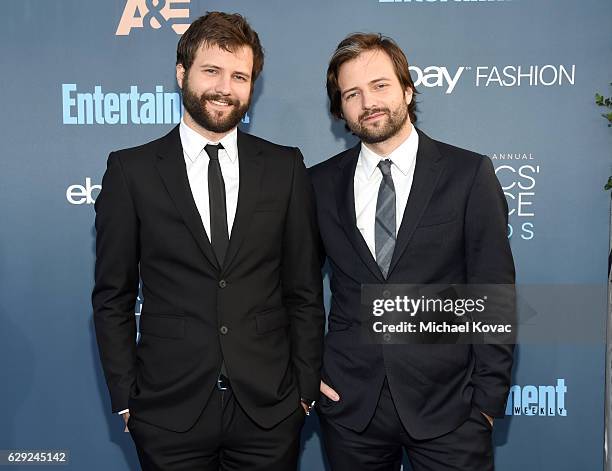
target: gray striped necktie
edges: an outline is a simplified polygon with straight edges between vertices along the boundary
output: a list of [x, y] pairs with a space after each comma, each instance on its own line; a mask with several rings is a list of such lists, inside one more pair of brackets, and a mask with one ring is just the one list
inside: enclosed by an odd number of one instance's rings
[[391, 173], [391, 160], [386, 159], [379, 162], [378, 167], [382, 174], [382, 180], [379, 187], [376, 209], [375, 228], [375, 243], [376, 261], [386, 279], [394, 250], [396, 239], [396, 197], [394, 185]]

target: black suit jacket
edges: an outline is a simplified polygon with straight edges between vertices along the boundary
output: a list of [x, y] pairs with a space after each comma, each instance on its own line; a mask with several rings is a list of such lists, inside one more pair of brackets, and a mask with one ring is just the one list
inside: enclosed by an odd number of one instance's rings
[[359, 431], [364, 429], [374, 412], [385, 375], [398, 412], [405, 427], [414, 438], [424, 439], [441, 435], [455, 428], [468, 417], [472, 405], [492, 416], [502, 416], [509, 386], [513, 355], [513, 345], [366, 345], [361, 341], [359, 321], [361, 284], [413, 284], [514, 283], [514, 265], [507, 237], [507, 205], [490, 160], [483, 156], [433, 140], [419, 130], [419, 141], [414, 179], [397, 238], [387, 280], [383, 276], [356, 225], [354, 190], [354, 175], [360, 149], [360, 144], [312, 168], [310, 172], [315, 194], [322, 249], [330, 264], [332, 297], [324, 355], [322, 379], [339, 392], [341, 399], [337, 404], [322, 396], [319, 410], [344, 426]]
[[[92, 297], [97, 340], [114, 413], [127, 407], [139, 419], [173, 431], [186, 431], [196, 420], [213, 390], [223, 357], [235, 396], [248, 415], [262, 427], [271, 427], [297, 409], [301, 397], [318, 397], [324, 326], [321, 273], [316, 251], [316, 225], [311, 190], [300, 150], [274, 144], [239, 131], [237, 137], [240, 182], [237, 209], [224, 266], [219, 268], [191, 193], [177, 125], [168, 135], [142, 146], [111, 153], [100, 194], [96, 202], [96, 253], [95, 286]], [[140, 322], [141, 339], [137, 345], [134, 311], [140, 276], [144, 301]]]

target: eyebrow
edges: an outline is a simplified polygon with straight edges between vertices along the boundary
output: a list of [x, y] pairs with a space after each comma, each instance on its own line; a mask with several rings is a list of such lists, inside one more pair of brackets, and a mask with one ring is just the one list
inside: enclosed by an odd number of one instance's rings
[[[368, 82], [368, 85], [372, 85], [378, 82], [382, 81], [386, 81], [390, 80], [389, 78], [385, 77], [379, 77], [381, 78], [377, 78]], [[347, 93], [355, 90], [359, 88], [360, 87], [352, 87], [341, 92], [341, 96], [343, 96]]]
[[[217, 70], [221, 70], [223, 68], [216, 65], [212, 64], [205, 63], [205, 64], [200, 65], [200, 69], [212, 68]], [[249, 73], [247, 72], [239, 71], [235, 71], [232, 73], [241, 75], [247, 78], [251, 77]]]

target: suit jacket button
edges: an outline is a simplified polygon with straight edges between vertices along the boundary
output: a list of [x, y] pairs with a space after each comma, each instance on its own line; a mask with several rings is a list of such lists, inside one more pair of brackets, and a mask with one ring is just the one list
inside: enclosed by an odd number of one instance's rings
[[228, 328], [224, 325], [222, 326], [221, 326], [219, 330], [222, 335], [224, 335], [228, 333]]
[[225, 288], [227, 286], [227, 282], [226, 281], [222, 279], [221, 281], [220, 279], [218, 286], [221, 288]]

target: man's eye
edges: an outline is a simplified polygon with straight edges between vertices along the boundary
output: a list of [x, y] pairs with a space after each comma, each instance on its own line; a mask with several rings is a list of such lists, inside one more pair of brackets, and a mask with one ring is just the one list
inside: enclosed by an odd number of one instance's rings
[[350, 99], [355, 97], [356, 95], [357, 97], [357, 92], [353, 92], [345, 96], [345, 100], [350, 100]]
[[379, 83], [381, 84], [377, 84], [376, 87], [378, 89], [384, 88], [388, 85], [384, 83]]
[[208, 74], [216, 74], [217, 72], [217, 70], [215, 69], [205, 69], [205, 72]]
[[235, 78], [240, 81], [246, 81], [246, 77], [245, 77], [241, 75], [236, 75]]

